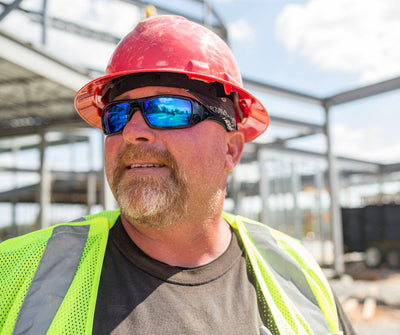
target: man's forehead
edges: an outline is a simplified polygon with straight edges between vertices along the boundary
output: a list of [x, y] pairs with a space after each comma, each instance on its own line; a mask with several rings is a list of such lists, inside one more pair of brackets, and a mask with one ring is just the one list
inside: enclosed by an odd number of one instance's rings
[[186, 89], [170, 87], [158, 86], [146, 86], [148, 87], [143, 87], [127, 91], [118, 96], [113, 99], [116, 100], [135, 99], [166, 94], [170, 95], [174, 95], [185, 96], [196, 99], [196, 97], [189, 93]]

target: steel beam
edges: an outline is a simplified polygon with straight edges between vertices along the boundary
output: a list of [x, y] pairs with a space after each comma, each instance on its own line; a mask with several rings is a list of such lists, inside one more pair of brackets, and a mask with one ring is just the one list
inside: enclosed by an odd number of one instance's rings
[[[308, 157], [315, 158], [326, 159], [326, 155], [322, 153], [300, 149], [287, 147], [277, 143], [248, 143], [245, 145], [249, 147], [254, 146], [258, 147], [252, 155], [250, 151], [247, 153], [246, 160], [240, 160], [243, 162], [257, 161], [257, 155], [254, 153], [265, 148], [272, 149], [270, 150], [276, 151]], [[356, 159], [341, 156], [337, 156], [336, 159], [342, 164], [353, 164], [360, 167], [360, 170], [368, 171], [374, 173], [378, 172], [382, 165], [378, 163]], [[400, 171], [400, 164], [394, 164], [393, 170], [398, 167]]]
[[39, 81], [43, 81], [47, 80], [47, 79], [41, 76], [36, 75], [32, 74], [27, 76], [9, 79], [4, 80], [0, 80], [0, 87], [3, 86], [8, 86], [18, 84], [29, 84], [32, 82]]
[[243, 78], [243, 83], [245, 88], [251, 91], [254, 90], [265, 93], [283, 97], [312, 104], [322, 106], [322, 99], [318, 97], [304, 93], [293, 90], [291, 90], [281, 87], [264, 83], [262, 82], [247, 78]]
[[316, 133], [322, 133], [323, 131], [323, 126], [318, 124], [301, 121], [275, 116], [271, 116], [271, 122], [275, 125], [283, 125], [298, 129], [315, 134]]
[[55, 82], [67, 88], [69, 88], [74, 92], [81, 88], [85, 84], [92, 79], [85, 73], [79, 71], [75, 68], [64, 63], [50, 56], [44, 52], [14, 38], [2, 31], [0, 31], [0, 58], [3, 58], [21, 67]]
[[400, 163], [396, 163], [394, 164], [390, 164], [382, 165], [382, 172], [384, 173], [388, 173], [399, 172], [400, 170]]
[[[48, 146], [56, 146], [68, 144], [72, 141], [75, 143], [80, 143], [89, 141], [87, 136], [82, 136], [78, 135], [76, 136], [68, 136], [68, 138], [64, 138], [60, 140], [52, 141], [48, 143]], [[38, 144], [36, 143], [32, 143], [34, 144], [25, 145], [21, 145], [19, 148], [20, 151], [36, 149], [38, 148]], [[11, 148], [0, 148], [0, 153], [4, 153], [11, 152], [14, 150]], [[0, 168], [1, 170], [1, 165]]]
[[8, 4], [4, 4], [2, 3], [3, 7], [4, 5], [5, 7], [3, 11], [0, 15], [0, 21], [1, 21], [15, 9], [17, 9], [18, 8], [20, 4], [23, 0], [16, 0], [12, 3]]
[[323, 99], [323, 104], [330, 107], [345, 103], [351, 102], [357, 100], [373, 96], [374, 95], [385, 93], [395, 90], [400, 89], [400, 76], [392, 79], [387, 80], [377, 83], [351, 90], [328, 97]]
[[37, 122], [32, 122], [20, 127], [11, 127], [10, 121], [0, 121], [0, 139], [3, 138], [36, 134], [41, 130], [48, 129], [55, 130], [59, 129], [78, 128], [88, 128], [88, 126], [77, 114], [70, 118], [62, 118], [48, 119], [42, 120], [38, 118]]
[[[187, 12], [180, 12], [176, 10], [173, 10], [159, 4], [152, 3], [152, 1], [134, 0], [121, 0], [121, 1], [143, 7], [150, 4], [156, 7], [160, 11], [167, 14], [171, 14], [184, 16], [190, 20], [196, 22], [200, 24], [205, 24], [204, 20], [201, 20], [191, 15]], [[206, 25], [213, 30], [222, 38], [226, 41], [228, 40], [228, 33], [226, 28], [223, 23], [222, 19], [220, 17], [215, 11], [208, 3], [207, 1], [201, 0], [194, 0], [191, 2], [196, 2], [207, 8], [208, 11], [212, 13], [213, 17], [215, 18], [219, 25], [213, 25], [211, 20], [208, 21], [209, 25]]]
[[41, 100], [34, 100], [22, 102], [20, 103], [4, 104], [0, 106], [0, 112], [10, 111], [24, 109], [26, 110], [30, 108], [36, 107], [40, 107], [46, 105], [54, 105], [54, 104], [58, 105], [63, 104], [68, 105], [68, 103], [71, 107], [71, 111], [73, 111], [73, 97], [65, 97], [61, 98], [59, 97], [55, 97], [51, 99]]

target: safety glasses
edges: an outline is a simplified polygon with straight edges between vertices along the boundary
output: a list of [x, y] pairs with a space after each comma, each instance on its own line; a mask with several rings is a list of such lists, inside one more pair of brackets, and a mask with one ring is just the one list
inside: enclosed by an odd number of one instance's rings
[[164, 95], [138, 99], [114, 101], [106, 105], [102, 111], [102, 126], [104, 134], [108, 135], [122, 132], [124, 128], [131, 118], [135, 111], [139, 110], [148, 126], [157, 129], [164, 129], [187, 128], [205, 120], [213, 120], [219, 122], [228, 130], [225, 118], [220, 117], [204, 106], [193, 99], [187, 97]]

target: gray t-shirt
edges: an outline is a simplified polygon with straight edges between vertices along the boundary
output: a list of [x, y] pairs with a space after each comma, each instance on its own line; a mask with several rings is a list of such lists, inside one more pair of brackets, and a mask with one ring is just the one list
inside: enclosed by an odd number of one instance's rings
[[133, 243], [125, 231], [119, 219], [111, 230], [106, 252], [100, 283], [94, 321], [93, 334], [142, 334], [162, 335], [193, 334], [228, 334], [259, 335], [262, 323], [257, 306], [257, 294], [246, 269], [245, 257], [234, 234], [228, 249], [216, 260], [206, 265], [194, 268], [182, 268], [167, 265], [146, 255]]
[[[206, 265], [194, 268], [183, 268], [171, 266], [153, 259], [141, 251], [131, 240], [118, 219], [114, 226], [110, 231], [100, 282], [93, 327], [93, 334], [174, 335], [202, 335], [207, 334], [228, 335], [259, 335], [262, 322], [269, 327], [272, 334], [278, 333], [271, 318], [269, 309], [264, 301], [258, 302], [251, 268], [247, 266], [243, 249], [234, 234], [227, 250], [216, 260]], [[337, 302], [339, 321], [344, 335], [354, 335], [355, 333], [339, 302]]]

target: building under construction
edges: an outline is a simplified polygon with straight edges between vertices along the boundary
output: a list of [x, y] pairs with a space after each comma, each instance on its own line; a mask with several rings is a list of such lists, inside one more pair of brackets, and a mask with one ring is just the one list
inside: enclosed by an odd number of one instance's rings
[[[47, 50], [47, 36], [53, 32], [61, 32], [70, 38], [82, 39], [110, 51], [122, 37], [52, 15], [47, 10], [50, 1], [43, 0], [40, 10], [28, 8], [23, 0], [0, 4], [0, 212], [3, 218], [0, 234], [0, 240], [115, 206], [104, 177], [102, 165], [102, 134], [88, 127], [74, 110], [73, 99], [76, 91], [85, 83], [98, 76], [101, 69], [84, 66], [76, 60], [69, 61]], [[400, 89], [400, 77], [328, 96], [321, 97], [247, 78], [244, 73], [244, 87], [267, 100], [271, 97], [279, 99], [284, 103], [299, 103], [304, 110], [318, 110], [322, 121], [318, 123], [279, 116], [279, 110], [271, 114], [271, 127], [282, 130], [284, 135], [247, 143], [241, 162], [229, 180], [226, 210], [259, 220], [307, 242], [320, 263], [331, 265], [339, 275], [344, 272], [342, 209], [347, 207], [362, 208], [368, 205], [398, 204], [400, 200], [400, 163], [385, 164], [334, 155], [332, 144], [331, 110], [335, 107]], [[156, 1], [125, 0], [119, 2], [136, 13], [130, 26], [155, 11], [159, 14], [178, 14], [210, 27], [229, 43], [228, 31], [219, 15], [207, 1], [185, 1], [198, 9], [191, 11], [171, 7]], [[22, 17], [35, 28], [37, 44], [9, 31], [3, 23], [15, 16]], [[319, 136], [325, 149], [321, 152], [294, 148], [291, 143], [311, 136]], [[400, 259], [400, 252], [396, 244], [393, 264]], [[376, 258], [377, 245], [370, 254]]]

